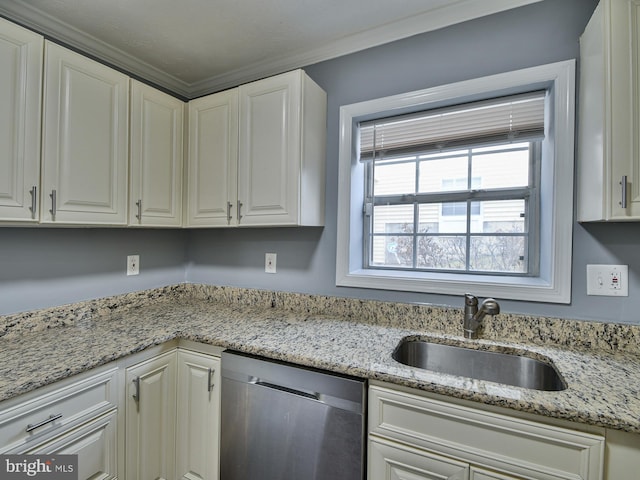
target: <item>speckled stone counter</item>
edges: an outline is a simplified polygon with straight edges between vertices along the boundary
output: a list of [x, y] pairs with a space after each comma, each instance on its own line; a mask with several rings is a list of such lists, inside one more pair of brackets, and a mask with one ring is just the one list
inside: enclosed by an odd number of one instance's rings
[[[0, 317], [0, 400], [7, 399], [175, 338], [191, 340], [347, 374], [394, 383], [454, 397], [577, 422], [640, 433], [640, 327], [502, 314], [486, 322], [482, 341], [462, 340], [462, 313], [460, 309], [391, 303], [186, 284], [40, 311]], [[560, 392], [543, 392], [432, 372], [405, 366], [393, 360], [391, 354], [400, 340], [408, 336], [425, 337], [437, 342], [520, 352], [553, 362], [569, 387]]]

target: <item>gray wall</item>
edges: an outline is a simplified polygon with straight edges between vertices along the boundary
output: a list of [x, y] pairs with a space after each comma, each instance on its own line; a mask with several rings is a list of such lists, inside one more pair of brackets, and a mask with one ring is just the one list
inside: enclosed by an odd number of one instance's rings
[[[328, 93], [328, 111], [326, 227], [322, 229], [294, 229], [195, 231], [189, 235], [187, 277], [188, 281], [373, 299], [428, 303], [461, 306], [463, 300], [458, 297], [335, 287], [336, 224], [337, 204], [339, 109], [342, 105], [502, 72], [579, 57], [579, 37], [597, 4], [596, 0], [547, 0], [539, 3], [428, 33], [308, 67], [306, 71]], [[640, 256], [637, 252], [640, 241], [640, 225], [576, 225], [574, 239], [572, 305], [559, 305], [509, 301], [502, 301], [503, 311], [640, 324], [640, 299], [637, 294], [640, 283]], [[612, 263], [629, 265], [630, 296], [626, 298], [586, 297], [586, 263]], [[264, 256], [265, 252], [277, 252], [279, 272], [275, 275], [264, 274]]]
[[[66, 304], [78, 301], [184, 282], [185, 272], [186, 232], [178, 230], [70, 229], [55, 229], [43, 227], [25, 228], [2, 227], [0, 231], [0, 315], [33, 309]], [[139, 276], [126, 276], [126, 255], [139, 254], [141, 270]]]
[[[0, 228], [0, 314], [26, 310], [176, 283], [184, 281], [406, 302], [423, 302], [459, 306], [463, 303], [458, 297], [335, 287], [336, 218], [337, 212], [338, 113], [341, 105], [496, 73], [579, 57], [578, 38], [596, 5], [596, 0], [547, 0], [539, 3], [400, 41], [308, 67], [307, 72], [328, 92], [327, 186], [326, 228], [198, 230], [189, 231], [167, 230]], [[640, 254], [640, 224], [583, 225], [575, 224], [572, 304], [568, 306], [510, 301], [501, 302], [504, 311], [640, 324]], [[587, 297], [584, 276], [587, 263], [616, 263], [629, 265], [630, 298]], [[127, 278], [124, 273], [126, 254], [141, 254], [141, 276]], [[264, 274], [265, 252], [278, 252], [278, 274]]]

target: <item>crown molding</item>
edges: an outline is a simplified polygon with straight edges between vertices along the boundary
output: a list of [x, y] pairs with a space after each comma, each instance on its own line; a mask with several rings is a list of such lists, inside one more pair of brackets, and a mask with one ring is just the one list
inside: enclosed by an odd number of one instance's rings
[[18, 0], [3, 0], [0, 4], [0, 14], [57, 42], [62, 43], [127, 73], [158, 86], [184, 98], [190, 99], [235, 86], [251, 81], [334, 58], [473, 19], [541, 1], [537, 0], [458, 0], [451, 3], [411, 17], [374, 28], [330, 42], [316, 49], [301, 51], [275, 58], [268, 58], [256, 63], [193, 83], [187, 83], [143, 61], [33, 7]]
[[126, 73], [161, 87], [177, 95], [188, 98], [191, 89], [189, 84], [157, 68], [138, 58], [108, 44], [107, 43], [33, 7], [18, 0], [1, 0], [0, 5], [0, 15], [23, 26], [43, 35], [48, 39], [66, 46]]

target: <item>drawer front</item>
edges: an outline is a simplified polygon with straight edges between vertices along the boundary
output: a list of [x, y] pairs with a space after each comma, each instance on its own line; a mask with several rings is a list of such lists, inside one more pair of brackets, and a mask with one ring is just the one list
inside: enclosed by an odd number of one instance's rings
[[602, 479], [604, 444], [604, 437], [542, 424], [458, 405], [380, 387], [372, 386], [369, 391], [369, 433], [397, 440], [435, 452], [463, 460], [475, 465], [536, 479], [573, 479], [596, 480]]
[[420, 480], [469, 480], [469, 468], [467, 464], [424, 452], [404, 445], [398, 444], [382, 439], [372, 439], [369, 443], [368, 480], [397, 480], [401, 479]]
[[97, 480], [117, 478], [117, 436], [116, 432], [117, 410], [113, 410], [80, 427], [53, 439], [47, 443], [29, 450], [26, 454], [73, 454], [78, 455], [78, 478]]
[[53, 390], [45, 394], [30, 396], [24, 401], [8, 409], [0, 410], [0, 453], [5, 453], [28, 449], [30, 445], [39, 444], [48, 439], [80, 424], [92, 417], [117, 406], [116, 375], [118, 369], [114, 369], [89, 377], [61, 388]]

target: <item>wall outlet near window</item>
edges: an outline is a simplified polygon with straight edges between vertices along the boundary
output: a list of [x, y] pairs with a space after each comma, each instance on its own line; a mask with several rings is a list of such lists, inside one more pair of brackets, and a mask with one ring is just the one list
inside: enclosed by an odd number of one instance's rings
[[140, 261], [139, 259], [139, 255], [130, 255], [128, 256], [127, 257], [127, 268], [126, 272], [127, 276], [135, 275], [139, 275], [139, 265]]
[[587, 265], [587, 295], [616, 296], [628, 296], [628, 265]]

